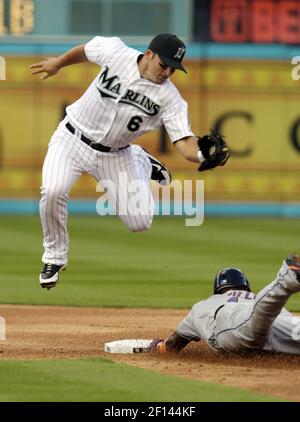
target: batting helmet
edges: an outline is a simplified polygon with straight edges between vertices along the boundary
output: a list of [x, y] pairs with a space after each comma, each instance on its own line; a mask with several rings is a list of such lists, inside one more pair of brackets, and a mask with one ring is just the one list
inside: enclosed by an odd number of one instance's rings
[[251, 291], [250, 287], [249, 282], [243, 272], [236, 268], [224, 268], [218, 272], [215, 278], [214, 285], [214, 294], [222, 294], [224, 289], [228, 290], [231, 288], [240, 290]]

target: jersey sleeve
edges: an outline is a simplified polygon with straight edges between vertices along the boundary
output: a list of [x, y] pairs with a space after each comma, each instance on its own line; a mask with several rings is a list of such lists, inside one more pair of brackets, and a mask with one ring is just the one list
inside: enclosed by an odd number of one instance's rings
[[179, 94], [177, 95], [172, 95], [171, 99], [168, 105], [162, 114], [163, 123], [168, 134], [170, 138], [173, 143], [185, 137], [191, 136], [195, 136], [191, 128], [188, 113], [188, 105]]
[[112, 58], [119, 54], [121, 49], [125, 47], [125, 44], [117, 37], [106, 37], [96, 36], [90, 41], [85, 45], [85, 53], [89, 61], [98, 65], [102, 66], [109, 63]]
[[201, 339], [195, 328], [194, 323], [194, 319], [193, 308], [192, 308], [188, 315], [180, 322], [176, 330], [179, 335], [189, 340], [201, 340]]

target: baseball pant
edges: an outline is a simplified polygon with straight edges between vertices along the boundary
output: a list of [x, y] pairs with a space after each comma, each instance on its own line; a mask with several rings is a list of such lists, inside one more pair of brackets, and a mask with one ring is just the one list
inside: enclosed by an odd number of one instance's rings
[[144, 150], [138, 144], [118, 151], [104, 153], [93, 149], [80, 140], [80, 134], [77, 130], [75, 135], [71, 134], [65, 126], [65, 120], [58, 127], [50, 141], [47, 154], [43, 165], [40, 208], [40, 216], [42, 224], [44, 239], [44, 253], [42, 259], [43, 263], [50, 263], [58, 265], [67, 264], [69, 240], [67, 229], [67, 202], [71, 188], [77, 180], [85, 171], [101, 183], [107, 195], [108, 200], [116, 210], [116, 214], [131, 231], [143, 231], [150, 228], [154, 212], [154, 202], [151, 191], [150, 182], [152, 169], [150, 161]]

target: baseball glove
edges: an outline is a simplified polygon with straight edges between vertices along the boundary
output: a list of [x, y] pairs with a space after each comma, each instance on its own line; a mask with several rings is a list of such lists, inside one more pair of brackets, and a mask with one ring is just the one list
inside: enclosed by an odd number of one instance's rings
[[205, 159], [201, 164], [198, 169], [198, 171], [203, 171], [214, 168], [218, 166], [224, 166], [230, 156], [228, 151], [228, 147], [225, 141], [223, 136], [219, 133], [215, 131], [211, 130], [211, 133], [200, 138], [198, 138], [198, 144], [199, 148], [203, 155]]

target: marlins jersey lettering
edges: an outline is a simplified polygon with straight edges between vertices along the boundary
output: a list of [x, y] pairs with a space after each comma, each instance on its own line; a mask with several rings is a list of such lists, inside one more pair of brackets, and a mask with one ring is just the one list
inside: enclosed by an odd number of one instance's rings
[[142, 78], [138, 69], [138, 58], [142, 53], [125, 45], [118, 37], [109, 38], [97, 36], [85, 45], [85, 53], [89, 61], [101, 66], [101, 71], [83, 95], [74, 103], [67, 107], [66, 111], [70, 122], [90, 139], [94, 141], [113, 148], [119, 148], [127, 145], [146, 132], [156, 130], [164, 125], [172, 142], [188, 136], [193, 136], [189, 122], [187, 105], [172, 82], [168, 80], [160, 85]]

